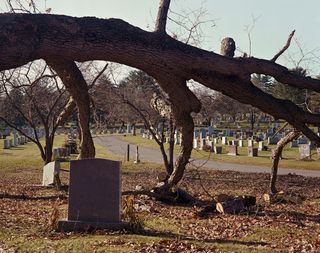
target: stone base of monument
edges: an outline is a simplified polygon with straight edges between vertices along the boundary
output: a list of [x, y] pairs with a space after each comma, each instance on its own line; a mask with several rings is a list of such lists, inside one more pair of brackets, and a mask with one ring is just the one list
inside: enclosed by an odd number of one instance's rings
[[130, 229], [130, 224], [126, 222], [111, 223], [105, 222], [97, 222], [81, 221], [61, 220], [59, 221], [58, 222], [58, 231], [65, 232], [69, 232], [73, 231], [80, 232], [86, 232], [98, 230], [117, 230]]

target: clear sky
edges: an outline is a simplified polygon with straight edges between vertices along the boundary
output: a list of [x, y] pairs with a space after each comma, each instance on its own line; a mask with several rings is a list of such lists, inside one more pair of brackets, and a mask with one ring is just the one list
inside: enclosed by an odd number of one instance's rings
[[[214, 20], [215, 26], [208, 25], [204, 26], [203, 30], [205, 37], [201, 47], [208, 50], [219, 51], [220, 44], [220, 40], [227, 36], [234, 38], [238, 48], [245, 52], [249, 53], [249, 41], [246, 27], [253, 25], [253, 18], [256, 19], [254, 27], [251, 32], [252, 56], [269, 59], [284, 45], [291, 31], [295, 29], [296, 33], [295, 37], [300, 44], [305, 54], [306, 61], [302, 63], [306, 67], [312, 70], [313, 74], [319, 70], [320, 62], [317, 57], [320, 56], [320, 0], [314, 0], [301, 1], [295, 0], [231, 0], [227, 1], [217, 0], [172, 0], [171, 8], [172, 12], [183, 13], [198, 9], [202, 5], [207, 12], [205, 19]], [[52, 13], [76, 16], [95, 16], [103, 18], [120, 18], [130, 23], [143, 29], [151, 30], [154, 26], [154, 21], [158, 8], [159, 0], [45, 0], [37, 0], [38, 6], [42, 9], [52, 7]], [[286, 55], [282, 56], [278, 63], [289, 65], [291, 55], [297, 62], [301, 57], [299, 49], [293, 41], [292, 46]], [[168, 30], [173, 31], [177, 29], [174, 25], [170, 25]], [[170, 17], [177, 18], [171, 12]], [[0, 9], [4, 9], [3, 5], [0, 4]], [[241, 55], [240, 50], [236, 54]]]

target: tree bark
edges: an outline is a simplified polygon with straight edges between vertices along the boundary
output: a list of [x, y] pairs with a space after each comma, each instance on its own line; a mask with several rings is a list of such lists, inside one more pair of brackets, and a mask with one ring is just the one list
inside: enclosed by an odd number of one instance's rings
[[[63, 58], [58, 59], [56, 58], [50, 58], [46, 59], [47, 63], [56, 71], [59, 76], [74, 100], [76, 105], [78, 109], [78, 114], [80, 129], [80, 152], [79, 159], [88, 158], [95, 158], [95, 149], [90, 130], [89, 126], [90, 116], [90, 99], [88, 91], [88, 87], [86, 81], [85, 81], [81, 72], [75, 63], [75, 62], [63, 59]], [[72, 102], [70, 106], [72, 108]]]
[[287, 135], [280, 139], [280, 141], [278, 142], [276, 147], [272, 156], [272, 164], [270, 178], [270, 190], [272, 194], [273, 194], [277, 193], [276, 184], [277, 179], [278, 167], [279, 161], [284, 147], [290, 142], [295, 139], [300, 135], [300, 131], [299, 131], [295, 129], [294, 130], [288, 133]]
[[199, 112], [201, 108], [201, 103], [193, 93], [188, 88], [184, 79], [180, 79], [179, 77], [173, 78], [170, 76], [162, 76], [162, 79], [158, 79], [158, 81], [163, 90], [168, 94], [170, 102], [172, 106], [172, 111], [176, 122], [176, 126], [181, 128], [182, 137], [181, 148], [180, 154], [176, 160], [175, 165], [173, 171], [170, 175], [166, 183], [161, 190], [167, 191], [171, 191], [175, 188], [182, 178], [185, 170], [190, 158], [193, 147], [193, 138], [194, 126], [193, 119], [191, 115], [192, 112]]

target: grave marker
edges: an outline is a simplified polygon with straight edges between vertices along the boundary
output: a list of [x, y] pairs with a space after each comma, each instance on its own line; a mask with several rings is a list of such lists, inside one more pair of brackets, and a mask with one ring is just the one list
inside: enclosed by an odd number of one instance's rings
[[128, 225], [124, 223], [121, 223], [120, 216], [121, 206], [120, 208], [121, 198], [121, 163], [122, 162], [102, 159], [85, 159], [79, 160], [71, 161], [70, 170], [69, 202], [68, 211], [68, 220], [59, 221], [58, 226], [59, 230], [68, 231], [76, 230], [109, 229], [120, 229]]
[[302, 159], [309, 159], [311, 155], [311, 148], [309, 144], [301, 144], [299, 147], [299, 157], [300, 161]]
[[45, 186], [54, 185], [55, 175], [59, 175], [60, 171], [60, 163], [59, 161], [55, 161], [47, 164], [43, 167], [43, 174], [42, 185]]
[[258, 144], [258, 149], [259, 151], [263, 151], [264, 147], [264, 142], [263, 141], [259, 141]]
[[248, 156], [251, 157], [257, 157], [258, 155], [258, 148], [254, 148], [251, 146], [252, 147], [248, 147]]
[[4, 139], [4, 149], [10, 149], [10, 144], [8, 139]]
[[229, 146], [228, 147], [229, 152], [228, 155], [230, 155], [237, 156], [238, 154], [238, 150], [236, 145], [231, 145]]
[[222, 147], [220, 146], [214, 146], [214, 152], [217, 154], [222, 154]]

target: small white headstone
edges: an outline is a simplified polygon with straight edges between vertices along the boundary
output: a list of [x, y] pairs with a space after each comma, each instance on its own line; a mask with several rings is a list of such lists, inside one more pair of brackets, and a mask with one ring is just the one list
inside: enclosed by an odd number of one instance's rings
[[43, 169], [43, 176], [42, 185], [44, 186], [48, 186], [54, 184], [54, 179], [55, 175], [60, 173], [60, 162], [58, 161], [53, 161], [55, 162], [51, 162], [45, 165]]
[[225, 136], [223, 136], [222, 139], [222, 143], [223, 145], [227, 145], [228, 143], [228, 138]]
[[261, 151], [262, 151], [264, 146], [264, 145], [263, 141], [259, 141], [258, 145], [259, 143], [258, 150]]
[[193, 141], [193, 148], [196, 149], [198, 148], [198, 142], [197, 138], [194, 138]]

